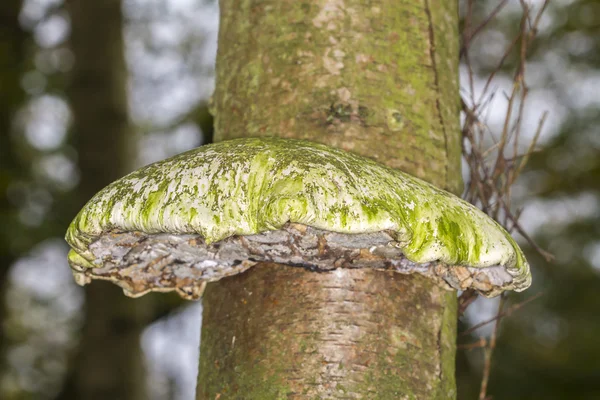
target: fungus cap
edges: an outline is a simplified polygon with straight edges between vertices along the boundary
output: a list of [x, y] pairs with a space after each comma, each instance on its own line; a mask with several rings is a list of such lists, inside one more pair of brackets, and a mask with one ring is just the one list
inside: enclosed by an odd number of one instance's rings
[[474, 289], [487, 296], [494, 296], [505, 290], [523, 291], [532, 283], [529, 267], [517, 244], [501, 226], [474, 206], [453, 195], [417, 178], [348, 152], [307, 141], [271, 138], [246, 138], [207, 145], [144, 167], [110, 184], [94, 196], [75, 217], [65, 236], [70, 246], [69, 260], [77, 282], [84, 285], [94, 279], [109, 279], [121, 286], [129, 296], [138, 296], [151, 291], [177, 291], [186, 298], [200, 298], [206, 283], [239, 273], [263, 260], [319, 270], [341, 268], [371, 268], [426, 275], [445, 286], [463, 290]]

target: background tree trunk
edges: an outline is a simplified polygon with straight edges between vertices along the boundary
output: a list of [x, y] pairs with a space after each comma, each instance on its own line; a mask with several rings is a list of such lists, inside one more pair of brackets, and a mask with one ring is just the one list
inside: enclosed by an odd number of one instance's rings
[[[73, 140], [79, 156], [80, 182], [77, 192], [79, 203], [75, 209], [80, 207], [105, 185], [117, 179], [131, 169], [132, 131], [128, 120], [127, 89], [127, 71], [123, 53], [123, 20], [120, 0], [93, 1], [81, 0], [72, 0], [67, 3], [72, 22], [71, 45], [76, 60], [68, 91], [68, 95], [74, 115]], [[146, 399], [143, 360], [139, 340], [141, 332], [147, 322], [146, 299], [135, 300], [125, 297], [120, 289], [111, 284], [99, 282], [85, 287], [85, 320], [81, 341], [63, 392], [59, 398], [95, 400], [115, 399], [140, 400]]]
[[[26, 174], [14, 150], [12, 130], [14, 116], [17, 111], [24, 103], [26, 95], [21, 86], [21, 77], [28, 56], [27, 49], [30, 43], [30, 36], [19, 24], [18, 16], [21, 9], [21, 0], [7, 0], [0, 3], [0, 173], [0, 237], [0, 322], [4, 322], [5, 312], [5, 295], [7, 283], [6, 279], [9, 269], [16, 257], [14, 250], [10, 245], [13, 241], [8, 239], [14, 236], [13, 228], [17, 218], [16, 206], [10, 201], [8, 192], [10, 183]], [[0, 353], [3, 356], [5, 343], [4, 330], [0, 328]]]
[[[458, 77], [458, 15], [456, 2], [440, 2], [431, 7], [428, 0], [409, 2], [385, 0], [373, 5], [359, 0], [281, 1], [222, 0], [215, 98], [215, 139], [222, 140], [245, 136], [276, 136], [314, 140], [365, 155], [389, 166], [404, 170], [456, 193], [461, 189]], [[235, 277], [209, 284], [205, 296], [197, 399], [233, 398], [264, 399], [277, 398], [394, 398], [447, 399], [456, 397], [454, 366], [456, 330], [456, 294], [439, 288], [421, 277], [364, 270], [343, 270], [319, 274], [297, 268], [264, 264]]]

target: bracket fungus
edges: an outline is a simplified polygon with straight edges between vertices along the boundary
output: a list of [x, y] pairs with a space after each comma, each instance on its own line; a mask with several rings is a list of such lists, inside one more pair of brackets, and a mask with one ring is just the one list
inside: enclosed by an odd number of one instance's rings
[[87, 284], [93, 279], [110, 280], [122, 287], [126, 294], [135, 297], [151, 291], [176, 291], [186, 298], [199, 298], [207, 282], [240, 273], [260, 262], [273, 262], [323, 271], [339, 268], [368, 268], [423, 274], [449, 288], [476, 290], [487, 296], [495, 296], [505, 290], [524, 291], [531, 283], [529, 267], [519, 247], [502, 227], [471, 204], [422, 180], [351, 153], [307, 141], [270, 138], [246, 138], [207, 145], [144, 167], [107, 186], [90, 200], [71, 223], [65, 238], [70, 246], [69, 261], [78, 284]]

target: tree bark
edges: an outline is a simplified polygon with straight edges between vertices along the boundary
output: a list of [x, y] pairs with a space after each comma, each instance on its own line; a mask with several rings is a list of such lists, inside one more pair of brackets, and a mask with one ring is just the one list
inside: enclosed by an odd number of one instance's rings
[[[77, 189], [79, 208], [105, 185], [115, 180], [131, 169], [130, 145], [132, 132], [128, 118], [126, 85], [127, 71], [123, 53], [122, 14], [120, 0], [93, 1], [83, 0], [71, 0], [67, 2], [72, 25], [71, 48], [76, 60], [67, 93], [74, 116], [73, 142], [79, 154], [80, 183]], [[70, 368], [70, 372], [60, 399], [105, 399], [146, 400], [143, 362], [139, 339], [147, 320], [146, 299], [135, 300], [125, 297], [120, 289], [108, 283], [97, 283], [85, 287], [85, 318], [80, 345]]]
[[[313, 140], [365, 155], [389, 166], [403, 170], [456, 193], [461, 189], [458, 77], [458, 14], [456, 1], [430, 4], [430, 0], [403, 2], [384, 0], [374, 4], [358, 0], [266, 0], [222, 0], [216, 86], [214, 101], [216, 141], [245, 136], [276, 136]], [[421, 277], [366, 270], [338, 270], [326, 274], [273, 264], [262, 264], [241, 275], [209, 284], [205, 294], [197, 399], [360, 398], [395, 399], [399, 398], [448, 399], [456, 397], [454, 370], [456, 327], [456, 296]]]

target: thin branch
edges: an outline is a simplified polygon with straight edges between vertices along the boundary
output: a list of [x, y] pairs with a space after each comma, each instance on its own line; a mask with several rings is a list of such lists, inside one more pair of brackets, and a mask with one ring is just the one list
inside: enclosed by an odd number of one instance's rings
[[[539, 12], [533, 17], [530, 8], [525, 2], [521, 1], [523, 9], [519, 31], [505, 50], [498, 65], [489, 75], [479, 100], [475, 100], [472, 87], [473, 73], [469, 67], [469, 85], [471, 92], [467, 94], [469, 101], [462, 99], [462, 107], [466, 116], [462, 131], [465, 139], [463, 143], [463, 152], [469, 167], [469, 178], [466, 186], [465, 199], [477, 205], [486, 213], [510, 230], [515, 230], [520, 234], [547, 260], [551, 260], [551, 255], [537, 245], [518, 223], [518, 218], [511, 212], [512, 204], [512, 187], [522, 172], [525, 165], [536, 146], [546, 118], [547, 113], [541, 117], [537, 129], [524, 154], [519, 154], [520, 141], [528, 90], [525, 80], [526, 59], [529, 46], [534, 38], [541, 18]], [[502, 128], [497, 140], [491, 132], [486, 123], [483, 114], [491, 111], [491, 103], [495, 91], [489, 91], [493, 80], [517, 45], [519, 45], [518, 59], [513, 76], [513, 88], [507, 96], [507, 109]], [[471, 18], [473, 3], [470, 0], [467, 19]], [[463, 57], [466, 64], [470, 67], [467, 48]], [[470, 32], [466, 32], [464, 37], [467, 44], [472, 36]], [[465, 23], [467, 31], [473, 25], [470, 20]], [[546, 8], [547, 0], [542, 6], [540, 12]], [[493, 145], [484, 145], [488, 140], [492, 141]]]
[[[494, 10], [473, 29], [474, 0], [468, 0], [468, 7], [465, 19], [465, 28], [460, 55], [466, 67], [468, 76], [468, 90], [461, 93], [462, 109], [465, 114], [465, 120], [462, 127], [463, 141], [463, 155], [469, 167], [469, 174], [464, 199], [478, 206], [510, 232], [516, 231], [543, 257], [548, 261], [552, 260], [552, 255], [538, 246], [519, 223], [520, 211], [512, 212], [512, 187], [522, 172], [531, 155], [535, 150], [548, 113], [542, 113], [535, 133], [530, 141], [524, 154], [520, 154], [525, 106], [529, 92], [525, 79], [526, 62], [529, 49], [537, 33], [542, 14], [550, 1], [546, 0], [534, 16], [530, 7], [524, 0], [520, 0], [522, 15], [518, 31], [504, 50], [496, 66], [487, 77], [482, 92], [476, 96], [474, 92], [474, 72], [469, 51], [474, 37], [482, 31], [497, 15], [508, 2], [500, 1]], [[492, 355], [495, 349], [500, 320], [543, 295], [539, 293], [522, 302], [504, 310], [505, 298], [501, 298], [497, 314], [492, 318], [475, 325], [460, 334], [462, 337], [490, 323], [495, 323], [491, 337], [487, 341], [482, 337], [476, 342], [458, 346], [464, 349], [484, 348], [484, 363], [479, 400], [487, 400], [491, 398], [487, 394], [490, 376]], [[513, 83], [510, 92], [506, 94], [507, 106], [502, 128], [497, 138], [486, 123], [496, 91], [492, 84], [501, 72], [507, 60], [514, 55], [517, 58], [513, 73]], [[466, 291], [459, 297], [459, 313], [462, 314], [471, 303], [477, 298], [476, 294]]]
[[480, 337], [476, 342], [465, 344], [461, 344], [457, 346], [458, 349], [471, 350], [479, 348], [483, 348], [487, 346], [488, 345], [487, 341], [484, 337]]
[[459, 316], [464, 314], [469, 305], [473, 303], [478, 297], [478, 295], [476, 291], [469, 289], [463, 292], [459, 297], [458, 302], [458, 312]]
[[545, 292], [540, 292], [530, 297], [522, 302], [516, 304], [510, 307], [506, 310], [498, 313], [494, 317], [482, 322], [475, 325], [464, 331], [459, 334], [460, 337], [468, 335], [474, 331], [493, 322], [500, 320], [505, 317], [512, 315], [516, 311], [535, 300], [542, 296]]
[[[460, 51], [460, 56], [464, 55], [464, 52], [468, 50], [469, 45], [472, 40], [491, 22], [507, 3], [508, 0], [502, 0], [496, 7], [476, 28], [471, 31], [470, 30], [466, 36], [465, 34], [463, 45]], [[465, 20], [471, 22], [472, 15], [473, 1], [469, 1], [468, 16]]]
[[[485, 348], [484, 361], [485, 359], [482, 380], [480, 388], [479, 400], [486, 400], [487, 389], [488, 385], [491, 368], [491, 362], [492, 356], [496, 346], [496, 341], [498, 329], [498, 320], [496, 320], [494, 328], [487, 347]], [[498, 315], [502, 313], [502, 309], [504, 305], [505, 297], [506, 296], [502, 295], [498, 307]]]
[[531, 154], [532, 154], [536, 151], [534, 149], [537, 143], [548, 114], [548, 111], [545, 111], [542, 115], [538, 123], [538, 126], [528, 149], [520, 158], [521, 160], [517, 168], [516, 172], [516, 176], [520, 175], [522, 170], [526, 164]]
[[548, 262], [552, 261], [555, 257], [553, 254], [541, 248], [529, 235], [522, 227], [518, 222], [518, 220], [511, 214], [513, 213], [508, 212], [507, 215], [510, 218], [514, 225], [514, 228], [543, 258]]

